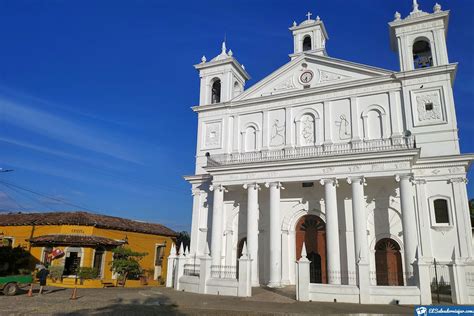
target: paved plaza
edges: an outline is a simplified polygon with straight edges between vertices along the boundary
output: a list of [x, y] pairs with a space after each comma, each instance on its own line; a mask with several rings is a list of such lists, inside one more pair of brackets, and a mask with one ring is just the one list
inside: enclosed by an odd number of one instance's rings
[[162, 314], [171, 315], [312, 315], [343, 314], [406, 314], [413, 315], [413, 308], [408, 306], [382, 305], [365, 305], [334, 303], [320, 303], [314, 302], [304, 303], [295, 301], [293, 295], [295, 289], [281, 290], [272, 290], [264, 288], [253, 288], [254, 296], [247, 298], [229, 297], [178, 292], [167, 288], [117, 288], [95, 289], [78, 289], [78, 300], [70, 300], [72, 289], [66, 289], [49, 287], [45, 295], [39, 296], [36, 289], [33, 297], [27, 297], [26, 291], [17, 296], [11, 297], [0, 295], [0, 315], [158, 315]]

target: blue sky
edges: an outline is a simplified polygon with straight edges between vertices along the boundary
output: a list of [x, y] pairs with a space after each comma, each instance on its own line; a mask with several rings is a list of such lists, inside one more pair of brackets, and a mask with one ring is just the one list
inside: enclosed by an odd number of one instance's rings
[[[288, 61], [292, 48], [292, 38], [288, 28], [294, 20], [301, 22], [308, 10], [322, 18], [329, 33], [328, 54], [333, 57], [395, 70], [399, 69], [397, 55], [390, 50], [387, 24], [398, 9], [405, 17], [411, 9], [411, 0], [265, 1], [149, 1], [0, 0], [0, 167], [13, 168], [14, 172], [0, 174], [1, 180], [56, 198], [54, 200], [0, 184], [0, 210], [38, 211], [79, 209], [69, 204], [78, 205], [97, 212], [141, 220], [160, 222], [177, 230], [186, 230], [190, 227], [192, 204], [189, 185], [182, 179], [182, 175], [193, 174], [196, 136], [196, 116], [189, 108], [198, 103], [199, 77], [192, 65], [198, 63], [203, 53], [210, 59], [219, 53], [223, 36], [237, 59], [245, 65], [252, 78], [247, 88]], [[441, 1], [443, 9], [451, 9], [448, 43], [450, 61], [460, 63], [454, 88], [462, 152], [474, 152], [473, 126], [474, 74], [474, 22], [472, 18], [474, 0]], [[422, 9], [431, 12], [435, 1], [419, 0]], [[471, 181], [469, 185], [469, 196], [474, 198], [474, 187]]]

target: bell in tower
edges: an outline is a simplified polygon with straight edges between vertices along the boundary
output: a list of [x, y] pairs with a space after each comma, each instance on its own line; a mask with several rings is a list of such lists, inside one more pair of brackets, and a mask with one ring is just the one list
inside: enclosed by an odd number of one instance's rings
[[433, 13], [428, 13], [421, 10], [417, 0], [413, 0], [413, 9], [407, 17], [402, 20], [400, 12], [395, 13], [394, 21], [389, 23], [390, 28], [391, 46], [393, 50], [398, 52], [401, 71], [405, 71], [449, 64], [446, 41], [446, 35], [448, 27], [449, 11], [442, 11], [441, 6], [437, 3], [433, 8]]

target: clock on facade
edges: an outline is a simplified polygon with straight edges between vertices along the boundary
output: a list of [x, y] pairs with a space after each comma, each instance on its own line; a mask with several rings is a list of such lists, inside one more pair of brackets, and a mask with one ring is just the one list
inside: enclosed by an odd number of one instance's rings
[[310, 82], [313, 78], [313, 76], [314, 76], [312, 71], [307, 70], [302, 73], [300, 77], [300, 81], [304, 84], [306, 84]]

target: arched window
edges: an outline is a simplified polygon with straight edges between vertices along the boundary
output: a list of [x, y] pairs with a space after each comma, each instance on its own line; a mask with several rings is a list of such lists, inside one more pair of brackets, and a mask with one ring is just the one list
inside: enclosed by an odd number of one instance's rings
[[414, 68], [416, 69], [429, 67], [433, 65], [432, 54], [430, 45], [429, 41], [428, 41], [424, 39], [420, 39], [420, 40], [415, 41], [413, 45], [413, 52]]
[[242, 92], [241, 85], [240, 86], [239, 82], [235, 81], [234, 83], [233, 90], [233, 97], [236, 97], [238, 95]]
[[312, 114], [304, 114], [301, 118], [301, 132], [300, 137], [301, 135], [301, 142], [300, 140], [301, 145], [305, 146], [306, 145], [314, 145], [315, 141], [315, 120]]
[[437, 199], [433, 201], [434, 208], [434, 212], [435, 220], [437, 224], [449, 224], [450, 222], [449, 217], [448, 200], [444, 199]]
[[213, 83], [212, 85], [211, 98], [211, 104], [220, 103], [221, 97], [221, 83], [220, 79], [216, 79]]
[[311, 37], [310, 36], [306, 36], [303, 41], [303, 51], [308, 51], [312, 49]]
[[369, 139], [381, 139], [383, 138], [381, 113], [377, 110], [371, 110], [366, 114], [368, 115], [367, 122], [368, 131], [367, 135]]

